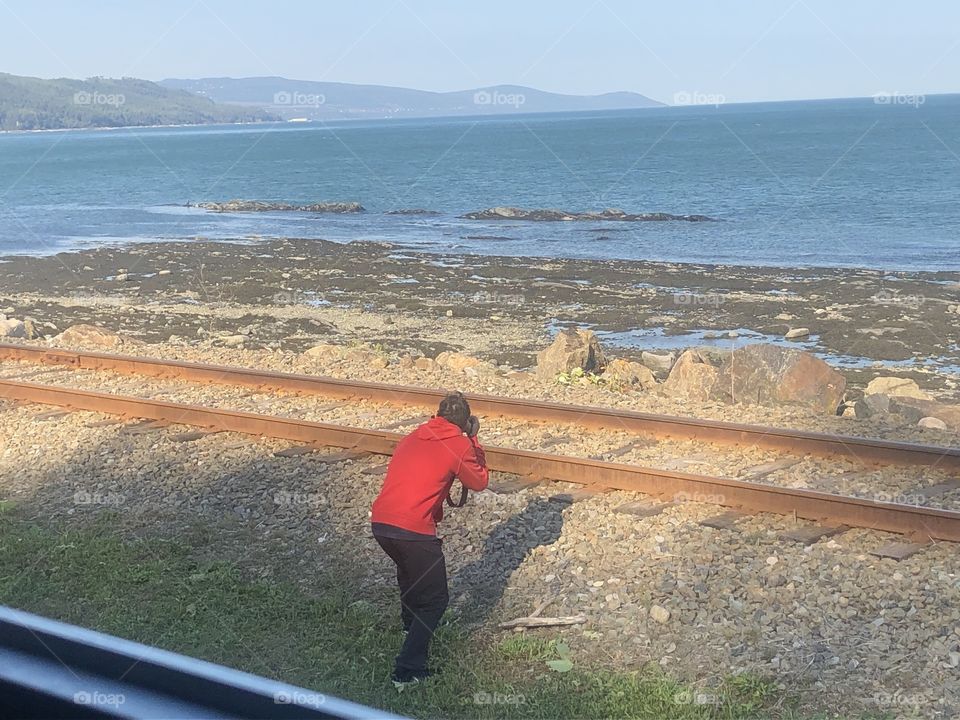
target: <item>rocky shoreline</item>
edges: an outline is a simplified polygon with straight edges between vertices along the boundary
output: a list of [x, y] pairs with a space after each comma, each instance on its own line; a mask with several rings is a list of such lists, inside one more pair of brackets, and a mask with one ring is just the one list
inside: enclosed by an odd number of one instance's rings
[[213, 202], [209, 201], [194, 203], [188, 203], [187, 207], [194, 207], [218, 213], [239, 212], [297, 212], [347, 214], [364, 212], [365, 208], [360, 203], [354, 202], [322, 202], [306, 204], [241, 200], [233, 200], [224, 202]]
[[[610, 208], [597, 212], [577, 212], [552, 209], [528, 209], [499, 206], [480, 211], [469, 212], [457, 217], [461, 219], [480, 220], [509, 220], [535, 222], [594, 221], [631, 222], [668, 221], [709, 222], [717, 219], [702, 215], [678, 215], [660, 212], [646, 213], [628, 213], [619, 209]], [[238, 199], [223, 202], [209, 201], [188, 203], [187, 206], [218, 213], [281, 212], [295, 212], [345, 214], [359, 213], [367, 211], [359, 202], [322, 202], [303, 204]], [[387, 210], [386, 215], [429, 216], [440, 215], [438, 211], [414, 208]]]
[[[386, 243], [274, 240], [264, 241], [159, 243], [89, 250], [42, 258], [12, 257], [0, 265], [0, 335], [44, 340], [77, 323], [99, 326], [132, 341], [201, 348], [232, 347], [294, 356], [317, 345], [377, 349], [393, 382], [418, 384], [417, 372], [428, 371], [452, 353], [493, 368], [478, 379], [521, 377], [537, 362], [537, 354], [565, 330], [590, 333], [611, 361], [581, 375], [559, 374], [569, 386], [604, 385], [611, 403], [621, 388], [634, 405], [648, 411], [742, 420], [744, 403], [768, 408], [749, 411], [752, 421], [767, 424], [805, 424], [811, 415], [843, 414], [848, 426], [829, 430], [843, 434], [867, 434], [926, 424], [933, 431], [956, 427], [960, 409], [957, 313], [960, 291], [957, 273], [884, 273], [868, 270], [794, 270], [640, 262], [523, 258], [421, 253]], [[918, 394], [908, 398], [867, 390], [869, 382], [886, 377], [912, 384]], [[523, 397], [528, 391], [519, 379], [501, 391]], [[455, 370], [477, 374], [468, 362]]]
[[527, 209], [499, 206], [481, 211], [469, 212], [459, 217], [463, 219], [480, 220], [505, 220], [547, 222], [591, 221], [638, 222], [655, 221], [711, 222], [717, 219], [702, 215], [678, 215], [660, 212], [646, 213], [628, 213], [620, 209], [609, 208], [599, 212], [575, 212], [553, 209]]

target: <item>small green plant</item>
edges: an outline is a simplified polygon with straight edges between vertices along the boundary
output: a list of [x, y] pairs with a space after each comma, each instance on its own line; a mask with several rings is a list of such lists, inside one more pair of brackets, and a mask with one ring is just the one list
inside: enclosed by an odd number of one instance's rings
[[553, 649], [558, 658], [546, 661], [546, 665], [552, 670], [556, 672], [565, 673], [573, 669], [574, 665], [570, 657], [570, 647], [564, 642], [556, 640], [553, 644]]
[[769, 679], [746, 673], [742, 673], [725, 679], [722, 686], [722, 690], [727, 701], [736, 705], [746, 711], [755, 711], [765, 706], [768, 699], [776, 693], [776, 684]]
[[498, 645], [498, 652], [507, 659], [532, 661], [549, 659], [554, 655], [553, 642], [545, 638], [530, 636], [523, 634], [518, 634], [507, 638]]
[[558, 384], [565, 385], [570, 385], [584, 381], [594, 385], [602, 385], [606, 383], [606, 379], [592, 372], [585, 372], [582, 368], [578, 367], [569, 371], [559, 373], [555, 379]]

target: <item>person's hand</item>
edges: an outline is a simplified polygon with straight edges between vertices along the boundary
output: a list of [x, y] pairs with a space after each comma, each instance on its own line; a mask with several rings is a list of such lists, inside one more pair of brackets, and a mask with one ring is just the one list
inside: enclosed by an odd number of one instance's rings
[[475, 415], [471, 415], [468, 419], [467, 424], [465, 431], [468, 437], [472, 438], [476, 437], [478, 433], [480, 428], [480, 424], [479, 420]]

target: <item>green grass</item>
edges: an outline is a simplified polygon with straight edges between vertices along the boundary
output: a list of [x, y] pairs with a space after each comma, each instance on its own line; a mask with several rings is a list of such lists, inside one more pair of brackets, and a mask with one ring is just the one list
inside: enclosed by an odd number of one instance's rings
[[414, 717], [513, 718], [714, 718], [787, 717], [770, 682], [751, 676], [735, 676], [710, 691], [694, 691], [654, 669], [629, 673], [587, 668], [571, 657], [573, 668], [567, 672], [551, 671], [546, 662], [571, 655], [564, 642], [537, 635], [512, 635], [500, 641], [466, 633], [454, 622], [442, 626], [434, 643], [433, 661], [444, 668], [442, 676], [399, 694], [387, 680], [400, 639], [395, 613], [352, 598], [347, 588], [317, 578], [317, 596], [309, 597], [293, 586], [250, 579], [228, 563], [198, 562], [190, 544], [152, 539], [125, 540], [106, 522], [78, 530], [54, 531], [20, 519], [9, 509], [0, 509], [0, 603], [180, 652]]

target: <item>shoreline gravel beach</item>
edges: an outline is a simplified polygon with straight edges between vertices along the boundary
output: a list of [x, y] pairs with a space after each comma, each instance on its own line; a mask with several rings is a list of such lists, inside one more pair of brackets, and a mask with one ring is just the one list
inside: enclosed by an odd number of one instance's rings
[[[893, 273], [871, 270], [809, 269], [796, 270], [607, 260], [599, 261], [421, 253], [386, 243], [360, 242], [344, 244], [311, 240], [250, 240], [233, 243], [196, 241], [138, 244], [65, 253], [47, 257], [8, 257], [0, 266], [0, 300], [15, 317], [27, 316], [63, 327], [79, 322], [92, 322], [153, 342], [174, 336], [191, 340], [219, 334], [250, 334], [245, 346], [301, 350], [319, 342], [368, 342], [397, 353], [410, 352], [433, 356], [444, 350], [459, 350], [519, 368], [531, 366], [534, 355], [559, 328], [574, 325], [596, 329], [602, 343], [624, 356], [706, 345], [726, 350], [752, 342], [773, 342], [815, 352], [844, 371], [852, 388], [884, 369], [916, 379], [921, 386], [943, 396], [956, 396], [960, 374], [960, 272]], [[783, 338], [791, 331], [806, 332], [792, 342]]]

